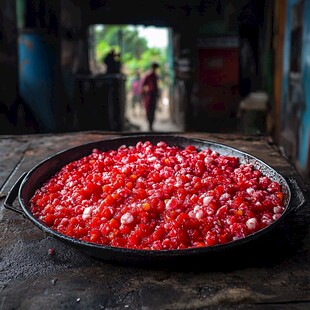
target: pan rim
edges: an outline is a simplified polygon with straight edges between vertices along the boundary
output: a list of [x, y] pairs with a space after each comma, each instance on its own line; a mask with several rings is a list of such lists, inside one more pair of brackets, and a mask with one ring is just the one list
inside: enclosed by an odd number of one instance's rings
[[[285, 178], [267, 163], [253, 155], [230, 146], [226, 144], [220, 143], [210, 140], [199, 138], [192, 138], [181, 135], [167, 134], [137, 134], [135, 135], [127, 135], [114, 137], [90, 142], [65, 149], [45, 158], [28, 171], [19, 188], [18, 193], [18, 198], [23, 211], [27, 218], [34, 224], [43, 231], [48, 234], [55, 237], [60, 240], [83, 249], [95, 249], [100, 251], [137, 256], [149, 256], [150, 258], [161, 257], [168, 257], [191, 256], [197, 254], [201, 254], [214, 253], [247, 243], [252, 240], [256, 239], [265, 234], [275, 226], [281, 222], [288, 213], [291, 199], [291, 189]], [[222, 148], [228, 149], [234, 153], [245, 156], [262, 165], [267, 169], [272, 171], [281, 181], [281, 186], [285, 185], [287, 200], [285, 204], [285, 209], [280, 218], [276, 220], [266, 227], [254, 233], [250, 234], [245, 237], [225, 243], [212, 246], [196, 247], [183, 249], [165, 250], [152, 250], [125, 248], [99, 244], [84, 241], [64, 235], [49, 227], [35, 217], [27, 206], [28, 202], [23, 198], [23, 192], [32, 175], [43, 165], [52, 160], [67, 153], [84, 147], [86, 148], [103, 143], [116, 142], [120, 142], [128, 140], [141, 139], [145, 141], [153, 138], [165, 141], [165, 139], [177, 139], [190, 143], [200, 143], [205, 145], [210, 144]], [[69, 162], [62, 165], [65, 166]]]

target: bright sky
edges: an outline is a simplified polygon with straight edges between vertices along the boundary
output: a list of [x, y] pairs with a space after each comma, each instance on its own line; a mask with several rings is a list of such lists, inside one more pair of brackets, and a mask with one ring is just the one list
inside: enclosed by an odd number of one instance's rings
[[[146, 26], [137, 26], [137, 30], [138, 30], [140, 36], [146, 38], [148, 42], [149, 47], [156, 47], [160, 48], [165, 47], [168, 45], [168, 32], [167, 28], [162, 28], [150, 26], [144, 27]], [[95, 25], [98, 29], [102, 28], [102, 25]]]
[[149, 47], [160, 47], [158, 48], [164, 47], [168, 45], [168, 30], [165, 28], [161, 28], [149, 26], [147, 27], [142, 26], [138, 26], [137, 29], [139, 33], [139, 35], [147, 39]]

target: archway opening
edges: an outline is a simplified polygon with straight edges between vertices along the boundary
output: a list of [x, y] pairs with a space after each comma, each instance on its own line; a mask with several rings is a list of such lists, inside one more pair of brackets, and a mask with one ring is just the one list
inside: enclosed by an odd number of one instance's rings
[[142, 99], [136, 96], [135, 91], [136, 78], [138, 73], [142, 81], [144, 76], [150, 69], [152, 62], [158, 63], [160, 67], [158, 71], [160, 95], [157, 103], [157, 107], [155, 112], [154, 131], [169, 132], [182, 131], [174, 122], [170, 112], [171, 110], [174, 75], [173, 66], [173, 54], [171, 41], [171, 29], [166, 27], [161, 27], [137, 25], [114, 25], [96, 24], [89, 27], [89, 64], [91, 72], [96, 75], [107, 74], [110, 72], [105, 61], [107, 55], [113, 50], [117, 56], [118, 68], [113, 73], [119, 74], [125, 77], [125, 119], [124, 130], [141, 132], [148, 131], [145, 109]]

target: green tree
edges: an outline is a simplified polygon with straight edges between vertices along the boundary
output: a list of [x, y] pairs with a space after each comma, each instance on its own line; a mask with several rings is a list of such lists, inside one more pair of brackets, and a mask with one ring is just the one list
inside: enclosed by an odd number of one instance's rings
[[123, 35], [123, 53], [130, 53], [134, 57], [140, 60], [142, 53], [148, 49], [147, 40], [144, 38], [139, 37], [138, 31], [134, 28], [133, 30], [127, 27], [122, 29]]
[[140, 37], [136, 28], [122, 25], [101, 25], [95, 27], [94, 33], [96, 62], [99, 64], [112, 47], [117, 51], [121, 52], [122, 70], [128, 77], [128, 88], [132, 77], [133, 77], [138, 69], [142, 73], [150, 69], [151, 62], [158, 62], [160, 66], [160, 73], [162, 84], [166, 84], [169, 83], [169, 77], [167, 63], [167, 50], [158, 48], [149, 48], [146, 38]]

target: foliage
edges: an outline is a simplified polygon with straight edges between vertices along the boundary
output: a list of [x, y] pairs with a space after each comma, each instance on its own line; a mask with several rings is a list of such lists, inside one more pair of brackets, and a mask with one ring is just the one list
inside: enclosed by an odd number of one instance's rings
[[141, 74], [149, 70], [152, 62], [158, 62], [160, 65], [160, 74], [163, 85], [164, 84], [168, 83], [169, 78], [167, 64], [167, 53], [166, 49], [154, 48], [149, 48], [147, 40], [140, 36], [136, 28], [126, 26], [108, 25], [103, 26], [94, 27], [95, 55], [97, 63], [102, 63], [102, 60], [111, 48], [121, 52], [122, 72], [127, 75], [127, 81], [130, 82], [135, 73], [139, 70]]

